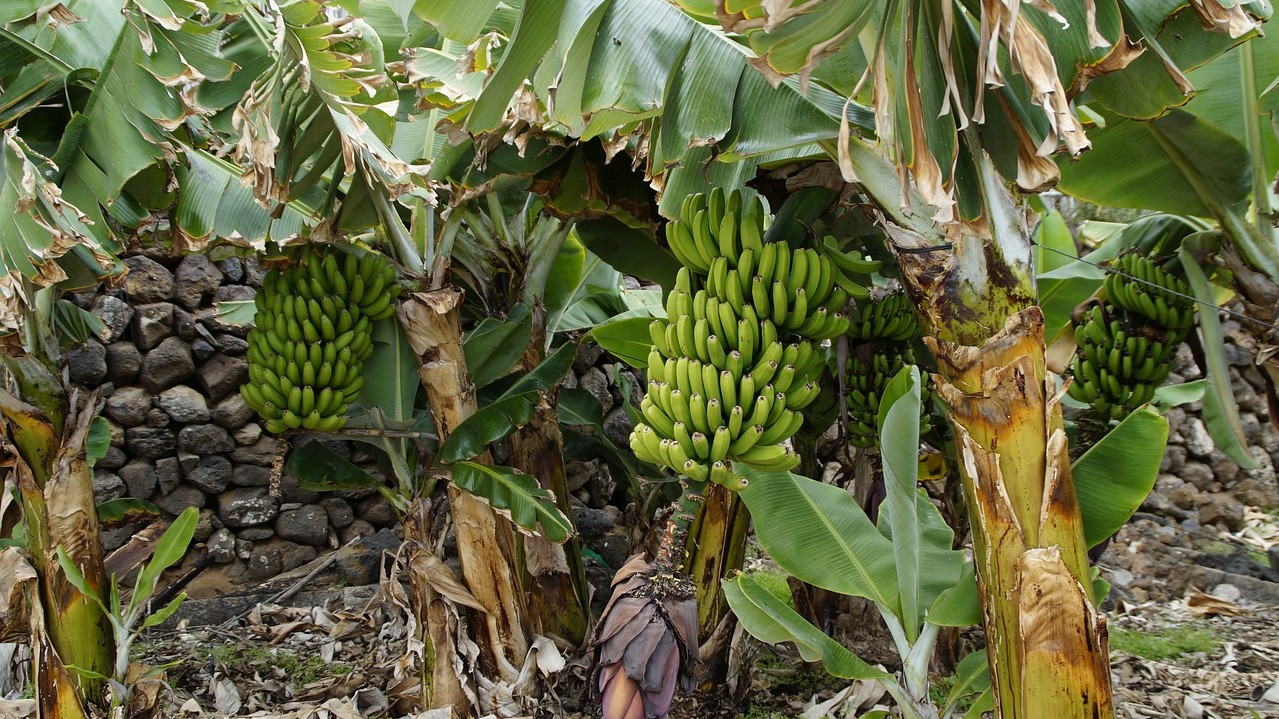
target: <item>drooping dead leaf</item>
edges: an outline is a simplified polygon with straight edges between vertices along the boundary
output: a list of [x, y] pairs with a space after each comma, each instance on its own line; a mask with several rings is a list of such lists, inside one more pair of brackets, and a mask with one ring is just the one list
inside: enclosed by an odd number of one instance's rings
[[5, 587], [0, 593], [0, 642], [24, 642], [29, 639], [30, 633], [28, 610], [26, 603], [26, 584], [35, 580], [37, 576], [35, 571], [19, 548], [9, 547], [0, 552], [0, 586]]
[[431, 587], [450, 601], [483, 612], [487, 612], [484, 607], [458, 579], [451, 569], [436, 555], [426, 552], [416, 552], [412, 560], [411, 570], [426, 578]]
[[805, 704], [803, 712], [799, 715], [799, 719], [824, 719], [829, 716], [846, 716], [851, 717], [860, 716], [860, 712], [871, 708], [888, 692], [878, 681], [856, 681], [835, 694], [831, 699], [818, 703], [816, 694]]
[[1261, 22], [1249, 14], [1242, 2], [1228, 2], [1224, 3], [1217, 0], [1191, 0], [1191, 5], [1200, 17], [1201, 23], [1205, 29], [1226, 32], [1234, 39], [1260, 28]]
[[32, 699], [22, 699], [14, 700], [0, 699], [0, 716], [15, 719], [25, 719], [36, 716], [36, 702]]
[[132, 719], [147, 719], [155, 715], [157, 702], [159, 698], [160, 691], [166, 684], [164, 669], [134, 662], [129, 664], [126, 677], [126, 684], [131, 688], [128, 700], [128, 716]]
[[162, 519], [157, 519], [135, 534], [123, 545], [111, 553], [104, 561], [105, 568], [108, 575], [114, 574], [122, 579], [149, 558], [154, 551], [155, 543], [168, 527], [168, 522]]

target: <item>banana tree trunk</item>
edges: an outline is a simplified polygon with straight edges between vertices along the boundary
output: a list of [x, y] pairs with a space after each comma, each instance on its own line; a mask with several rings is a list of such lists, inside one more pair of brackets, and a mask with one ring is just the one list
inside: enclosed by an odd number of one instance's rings
[[[589, 622], [589, 595], [580, 539], [575, 535], [563, 544], [557, 544], [540, 535], [523, 537], [524, 583], [528, 598], [529, 618], [532, 630], [540, 634], [559, 637], [573, 647], [580, 647], [586, 639]], [[552, 493], [559, 509], [569, 518], [573, 517], [569, 496], [563, 450], [563, 437], [553, 402], [556, 390], [540, 399], [529, 422], [511, 435], [509, 466], [537, 478], [540, 486]], [[545, 361], [547, 344], [545, 311], [539, 302], [533, 302], [530, 342], [519, 363], [520, 370], [527, 373]]]
[[431, 556], [433, 522], [429, 498], [419, 497], [412, 500], [402, 519], [403, 523], [411, 606], [416, 620], [416, 639], [423, 644], [423, 659], [419, 678], [422, 706], [429, 708], [450, 708], [454, 717], [465, 717], [469, 714], [470, 701], [462, 685], [455, 662], [458, 655], [456, 643], [456, 619], [444, 599], [434, 590], [420, 565]]
[[34, 646], [42, 685], [58, 689], [50, 699], [64, 705], [65, 716], [75, 716], [75, 709], [66, 703], [65, 666], [73, 666], [93, 672], [76, 675], [81, 698], [92, 704], [103, 704], [103, 678], [113, 673], [114, 647], [110, 626], [100, 607], [68, 581], [57, 558], [58, 547], [63, 549], [80, 570], [89, 586], [101, 595], [107, 586], [91, 475], [84, 455], [89, 429], [98, 409], [99, 395], [92, 395], [81, 410], [76, 408], [78, 397], [71, 398], [69, 415], [56, 418], [63, 424], [61, 436], [47, 420], [49, 414], [0, 390], [0, 410], [8, 421], [16, 455], [14, 468], [21, 498], [28, 551], [39, 580], [43, 619], [50, 646]]
[[[572, 647], [580, 647], [585, 640], [589, 621], [585, 571], [582, 558], [580, 541], [575, 536], [563, 544], [556, 544], [539, 535], [524, 537], [524, 551], [530, 622], [537, 633], [563, 638]], [[568, 517], [572, 517], [563, 454], [563, 439], [555, 409], [544, 397], [536, 407], [530, 421], [511, 436], [510, 466], [537, 478], [541, 487], [553, 493], [558, 508]]]
[[[488, 504], [450, 484], [448, 494], [462, 572], [468, 589], [485, 610], [485, 616], [471, 615], [470, 625], [480, 649], [480, 669], [488, 678], [503, 678], [513, 665], [521, 663], [529, 647], [524, 625], [525, 605], [518, 583], [514, 534], [508, 521], [498, 516]], [[421, 364], [419, 372], [428, 395], [428, 402], [441, 440], [477, 409], [475, 391], [467, 372], [463, 351], [459, 312], [463, 292], [451, 287], [408, 296], [399, 307], [399, 319]], [[473, 460], [484, 464], [493, 462], [486, 452]]]
[[1105, 618], [1096, 611], [1079, 511], [1071, 479], [1068, 446], [1055, 381], [1046, 370], [1043, 314], [1037, 305], [1029, 235], [1012, 199], [987, 161], [981, 166], [986, 215], [975, 223], [949, 226], [948, 245], [886, 220], [910, 297], [919, 309], [926, 343], [940, 367], [934, 381], [949, 410], [974, 537], [974, 548], [998, 718], [1009, 719], [1048, 717], [1113, 717]]
[[688, 531], [686, 571], [694, 582], [698, 611], [699, 641], [708, 650], [703, 657], [703, 682], [713, 684], [725, 681], [728, 667], [727, 652], [731, 632], [716, 631], [731, 613], [721, 587], [721, 580], [742, 569], [744, 563], [746, 536], [750, 521], [749, 511], [737, 495], [719, 484], [707, 486], [704, 500]]

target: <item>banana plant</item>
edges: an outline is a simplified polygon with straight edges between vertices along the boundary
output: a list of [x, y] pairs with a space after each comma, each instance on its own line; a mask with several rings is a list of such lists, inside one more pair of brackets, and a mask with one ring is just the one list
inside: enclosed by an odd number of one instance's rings
[[[1084, 97], [1101, 124], [1091, 133], [1100, 152], [1063, 166], [1062, 191], [1088, 201], [1118, 207], [1143, 207], [1179, 214], [1202, 234], [1186, 244], [1188, 259], [1204, 267], [1204, 278], [1187, 266], [1192, 292], [1203, 308], [1214, 306], [1231, 288], [1242, 303], [1245, 315], [1259, 321], [1242, 323], [1252, 335], [1259, 368], [1273, 379], [1279, 376], [1279, 366], [1262, 350], [1273, 333], [1275, 303], [1279, 300], [1279, 238], [1272, 219], [1275, 197], [1271, 180], [1279, 171], [1279, 139], [1275, 123], [1275, 62], [1279, 55], [1279, 45], [1271, 35], [1254, 39], [1186, 74], [1188, 79], [1205, 90], [1182, 107], [1157, 117], [1118, 118], [1105, 97]], [[1224, 342], [1214, 317], [1201, 312], [1199, 329], [1206, 378], [1213, 390], [1204, 394], [1205, 421], [1218, 448], [1243, 467], [1257, 466], [1244, 439], [1223, 353]], [[1141, 157], [1146, 180], [1134, 184], [1124, 158]]]
[[[114, 711], [121, 711], [127, 706], [132, 687], [128, 684], [132, 644], [146, 629], [159, 626], [178, 610], [187, 596], [182, 591], [163, 607], [151, 608], [150, 601], [155, 593], [161, 574], [182, 559], [191, 541], [199, 516], [199, 508], [189, 507], [173, 521], [155, 543], [150, 561], [142, 564], [127, 602], [123, 600], [118, 576], [110, 575], [108, 591], [104, 594], [91, 585], [64, 548], [58, 550], [58, 562], [70, 582], [101, 609], [111, 624], [115, 642], [115, 655], [111, 675], [97, 678], [107, 681], [110, 687], [110, 704]], [[140, 680], [154, 680], [163, 672], [164, 666], [146, 671]]]
[[[480, 212], [476, 201], [463, 207], [465, 231], [454, 252], [459, 268], [465, 271], [488, 316], [470, 333], [464, 346], [479, 389], [513, 369], [530, 373], [545, 363], [566, 299], [562, 288], [576, 286], [590, 275], [561, 260], [581, 256], [571, 250], [581, 246], [572, 233], [573, 224], [551, 216], [538, 196], [519, 192], [504, 206], [501, 193], [493, 192], [484, 197], [487, 213]], [[579, 540], [569, 537], [534, 537], [527, 538], [521, 562], [532, 627], [539, 633], [563, 637], [576, 647], [585, 639], [589, 619], [589, 599]], [[558, 396], [557, 377], [529, 408], [529, 414], [511, 427], [509, 466], [536, 478], [543, 489], [550, 492], [562, 516], [571, 516], [565, 467], [563, 438], [554, 406]], [[571, 358], [573, 343], [563, 345], [553, 356]], [[495, 368], [480, 376], [480, 366]], [[503, 322], [492, 315], [507, 315]]]
[[[774, 595], [747, 573], [724, 580], [729, 603], [748, 632], [764, 643], [794, 642], [805, 661], [821, 661], [828, 672], [841, 679], [881, 681], [907, 717], [953, 716], [964, 693], [980, 694], [963, 715], [974, 717], [994, 707], [985, 652], [967, 655], [957, 666], [955, 686], [940, 707], [930, 705], [928, 668], [940, 628], [976, 625], [982, 618], [972, 563], [953, 547], [953, 534], [927, 495], [918, 486], [919, 409], [922, 384], [918, 368], [906, 367], [890, 382], [881, 401], [879, 419], [886, 497], [875, 523], [847, 491], [790, 473], [747, 473], [750, 483], [741, 495], [752, 515], [760, 544], [786, 573], [819, 588], [872, 600], [889, 630], [902, 662], [898, 676], [870, 666], [812, 625], [783, 599]], [[1086, 544], [1096, 546], [1129, 520], [1154, 485], [1168, 435], [1166, 420], [1149, 406], [1130, 415], [1072, 464]], [[1090, 578], [1099, 597], [1107, 593], [1106, 585], [1093, 573]]]
[[878, 681], [886, 688], [906, 718], [949, 717], [965, 693], [980, 694], [971, 706], [976, 713], [993, 704], [984, 654], [961, 661], [958, 680], [940, 712], [930, 698], [928, 668], [942, 626], [968, 626], [981, 621], [972, 564], [953, 545], [953, 534], [918, 483], [919, 416], [922, 384], [918, 368], [906, 367], [889, 383], [882, 398], [879, 424], [887, 497], [874, 524], [847, 491], [791, 474], [747, 473], [750, 483], [740, 496], [751, 510], [760, 544], [785, 572], [821, 588], [871, 599], [889, 630], [901, 660], [900, 677], [872, 667], [814, 627], [746, 573], [724, 581], [728, 602], [749, 633], [764, 642], [793, 641], [806, 661], [821, 661], [828, 672], [841, 678]]
[[[415, 400], [421, 387], [420, 362], [402, 326], [391, 320], [374, 327], [375, 344], [366, 369], [376, 380], [369, 383], [347, 426], [352, 430], [334, 435], [373, 444], [387, 459], [397, 482], [392, 488], [318, 442], [311, 442], [290, 453], [288, 465], [303, 487], [319, 491], [376, 488], [400, 511], [408, 536], [409, 566], [422, 570], [433, 562], [431, 551], [434, 522], [430, 510], [433, 492], [441, 479], [455, 492], [465, 494], [526, 536], [526, 541], [544, 541], [557, 547], [570, 539], [574, 530], [566, 512], [556, 504], [557, 497], [539, 485], [537, 476], [511, 466], [493, 466], [487, 447], [529, 422], [544, 392], [553, 389], [571, 365], [575, 347], [567, 343], [496, 395], [476, 403], [476, 409], [435, 441], [438, 420]], [[447, 616], [456, 611], [432, 587], [429, 573], [414, 570], [408, 573], [415, 605], [430, 622], [418, 625], [422, 640], [433, 648], [430, 660], [419, 667], [421, 683], [431, 690], [428, 701], [438, 705], [464, 700], [468, 677], [457, 672], [451, 662], [441, 661], [459, 639], [447, 632]], [[487, 624], [488, 651], [502, 660], [495, 666], [492, 681], [514, 682], [518, 674], [512, 661], [522, 655], [507, 656], [501, 646], [501, 625]], [[520, 624], [505, 630], [525, 631]], [[523, 350], [516, 349], [510, 364]]]
[[[1245, 41], [1268, 11], [1262, 2], [1163, 4], [1127, 2], [980, 5], [942, 0], [923, 2], [823, 0], [800, 5], [721, 0], [712, 15], [727, 33], [707, 31], [705, 3], [689, 3], [692, 18], [656, 0], [618, 0], [593, 6], [528, 3], [521, 9], [497, 70], [453, 120], [476, 137], [498, 129], [517, 134], [529, 123], [570, 138], [606, 136], [662, 180], [661, 210], [670, 217], [692, 185], [735, 184], [759, 167], [781, 166], [769, 180], [795, 187], [852, 183], [845, 191], [864, 200], [887, 234], [943, 381], [937, 392], [950, 408], [983, 579], [997, 709], [1004, 718], [1057, 713], [1112, 715], [1104, 633], [1099, 625], [1069, 473], [1066, 433], [1045, 362], [1046, 340], [1035, 294], [1030, 232], [1008, 184], [1031, 194], [1048, 188], [1062, 176], [1052, 154], [1080, 155], [1091, 145], [1084, 122], [1071, 101], [1084, 89], [1111, 101], [1140, 100], [1125, 111], [1158, 115], [1194, 90], [1180, 69]], [[1032, 581], [1055, 589], [1033, 611], [1005, 599]], [[1053, 671], [1039, 647], [1058, 646], [1058, 631], [1067, 633], [1071, 672]], [[1172, 50], [1160, 42], [1163, 33], [1190, 41]], [[696, 113], [681, 99], [696, 93]], [[518, 105], [511, 93], [528, 82]]]

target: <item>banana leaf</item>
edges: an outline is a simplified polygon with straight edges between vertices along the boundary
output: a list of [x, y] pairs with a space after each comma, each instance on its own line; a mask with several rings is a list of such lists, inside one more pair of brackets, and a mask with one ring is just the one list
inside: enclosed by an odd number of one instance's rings
[[100, 527], [104, 529], [114, 529], [166, 516], [164, 512], [151, 502], [139, 499], [126, 497], [110, 500], [96, 505]]
[[807, 621], [793, 609], [762, 586], [748, 574], [740, 574], [721, 583], [731, 609], [747, 631], [758, 640], [770, 644], [793, 642], [804, 660], [810, 662], [821, 661], [825, 670], [833, 676], [850, 680], [857, 679], [891, 681], [892, 677], [886, 672], [871, 666]]
[[764, 472], [743, 466], [738, 470], [750, 483], [740, 494], [750, 511], [761, 547], [788, 573], [807, 583], [835, 592], [868, 598], [885, 607], [896, 610], [900, 603], [892, 542], [881, 534], [848, 492], [839, 488], [786, 472]]
[[1152, 408], [1144, 407], [1133, 412], [1074, 462], [1071, 471], [1087, 545], [1095, 546], [1118, 531], [1137, 510], [1153, 488], [1167, 444], [1168, 432], [1167, 420]]
[[1200, 308], [1196, 313], [1201, 344], [1207, 365], [1206, 380], [1210, 386], [1203, 398], [1203, 413], [1205, 425], [1216, 446], [1243, 469], [1254, 469], [1260, 465], [1249, 452], [1231, 382], [1229, 366], [1224, 353], [1225, 341], [1220, 321], [1215, 310], [1216, 304], [1215, 292], [1191, 251], [1192, 237], [1181, 248], [1180, 257], [1193, 293], [1200, 303]]
[[540, 531], [550, 542], [563, 543], [572, 534], [572, 524], [556, 505], [554, 495], [539, 486], [536, 478], [507, 467], [496, 467], [463, 461], [449, 465], [453, 483], [469, 493], [486, 501], [497, 511], [508, 516], [518, 527], [529, 532]]
[[311, 441], [290, 452], [286, 464], [287, 469], [297, 479], [299, 487], [314, 491], [336, 491], [360, 489], [380, 486], [381, 482], [322, 442]]
[[472, 458], [486, 451], [490, 443], [503, 439], [530, 420], [539, 399], [539, 392], [525, 392], [519, 394], [505, 395], [497, 401], [479, 409], [450, 433], [441, 446], [436, 458], [439, 463], [448, 464]]
[[[571, 234], [565, 243], [551, 270], [546, 301], [546, 329], [551, 333], [591, 328], [605, 321], [623, 309], [620, 298], [622, 287], [622, 275], [601, 257], [587, 250]], [[576, 275], [570, 271], [577, 267]], [[566, 282], [559, 287], [554, 286], [561, 282]]]
[[440, 448], [436, 462], [447, 464], [474, 457], [486, 450], [489, 444], [507, 437], [530, 420], [543, 392], [547, 392], [558, 383], [571, 366], [575, 351], [575, 344], [567, 343], [553, 352], [535, 368], [514, 382], [502, 395], [482, 407], [452, 430]]
[[653, 346], [649, 331], [650, 324], [655, 320], [651, 317], [633, 317], [608, 322], [593, 329], [588, 336], [608, 352], [632, 367], [639, 369], [647, 369], [649, 355]]
[[476, 387], [482, 387], [509, 373], [523, 354], [528, 345], [532, 331], [532, 316], [527, 305], [517, 302], [505, 319], [487, 318], [465, 336], [463, 345], [468, 373]]

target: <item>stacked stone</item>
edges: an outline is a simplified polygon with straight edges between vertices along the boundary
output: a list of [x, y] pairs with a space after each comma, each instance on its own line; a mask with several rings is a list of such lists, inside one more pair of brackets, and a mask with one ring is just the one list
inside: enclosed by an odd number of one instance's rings
[[[1201, 416], [1202, 402], [1171, 408], [1167, 413], [1170, 431], [1169, 442], [1155, 490], [1143, 506], [1144, 510], [1181, 523], [1188, 531], [1212, 526], [1234, 532], [1243, 528], [1246, 506], [1272, 511], [1279, 508], [1279, 483], [1274, 469], [1279, 465], [1279, 433], [1272, 424], [1265, 398], [1264, 381], [1246, 349], [1228, 340], [1225, 346], [1233, 393], [1240, 410], [1241, 425], [1249, 452], [1258, 465], [1255, 469], [1242, 469], [1216, 447]], [[1198, 379], [1202, 376], [1188, 349], [1183, 347], [1174, 361], [1174, 371], [1169, 384]]]
[[[237, 392], [247, 377], [247, 327], [223, 323], [214, 302], [252, 300], [262, 277], [254, 259], [229, 258], [215, 263], [200, 254], [176, 258], [136, 255], [125, 259], [129, 271], [121, 288], [76, 298], [106, 325], [100, 337], [68, 353], [69, 379], [84, 387], [102, 387], [106, 398], [104, 414], [112, 429], [110, 449], [96, 464], [94, 483], [98, 502], [125, 496], [148, 500], [172, 516], [191, 506], [202, 508], [196, 538], [217, 562], [225, 564], [232, 579], [264, 579], [313, 560], [319, 550], [377, 531], [374, 525], [389, 526], [396, 520], [390, 506], [375, 492], [323, 495], [300, 488], [287, 471], [281, 479], [280, 497], [271, 497], [268, 487], [277, 444]], [[138, 528], [128, 527], [104, 533], [104, 544], [109, 551], [123, 543]], [[355, 461], [368, 461], [343, 442], [333, 442], [334, 448]]]

